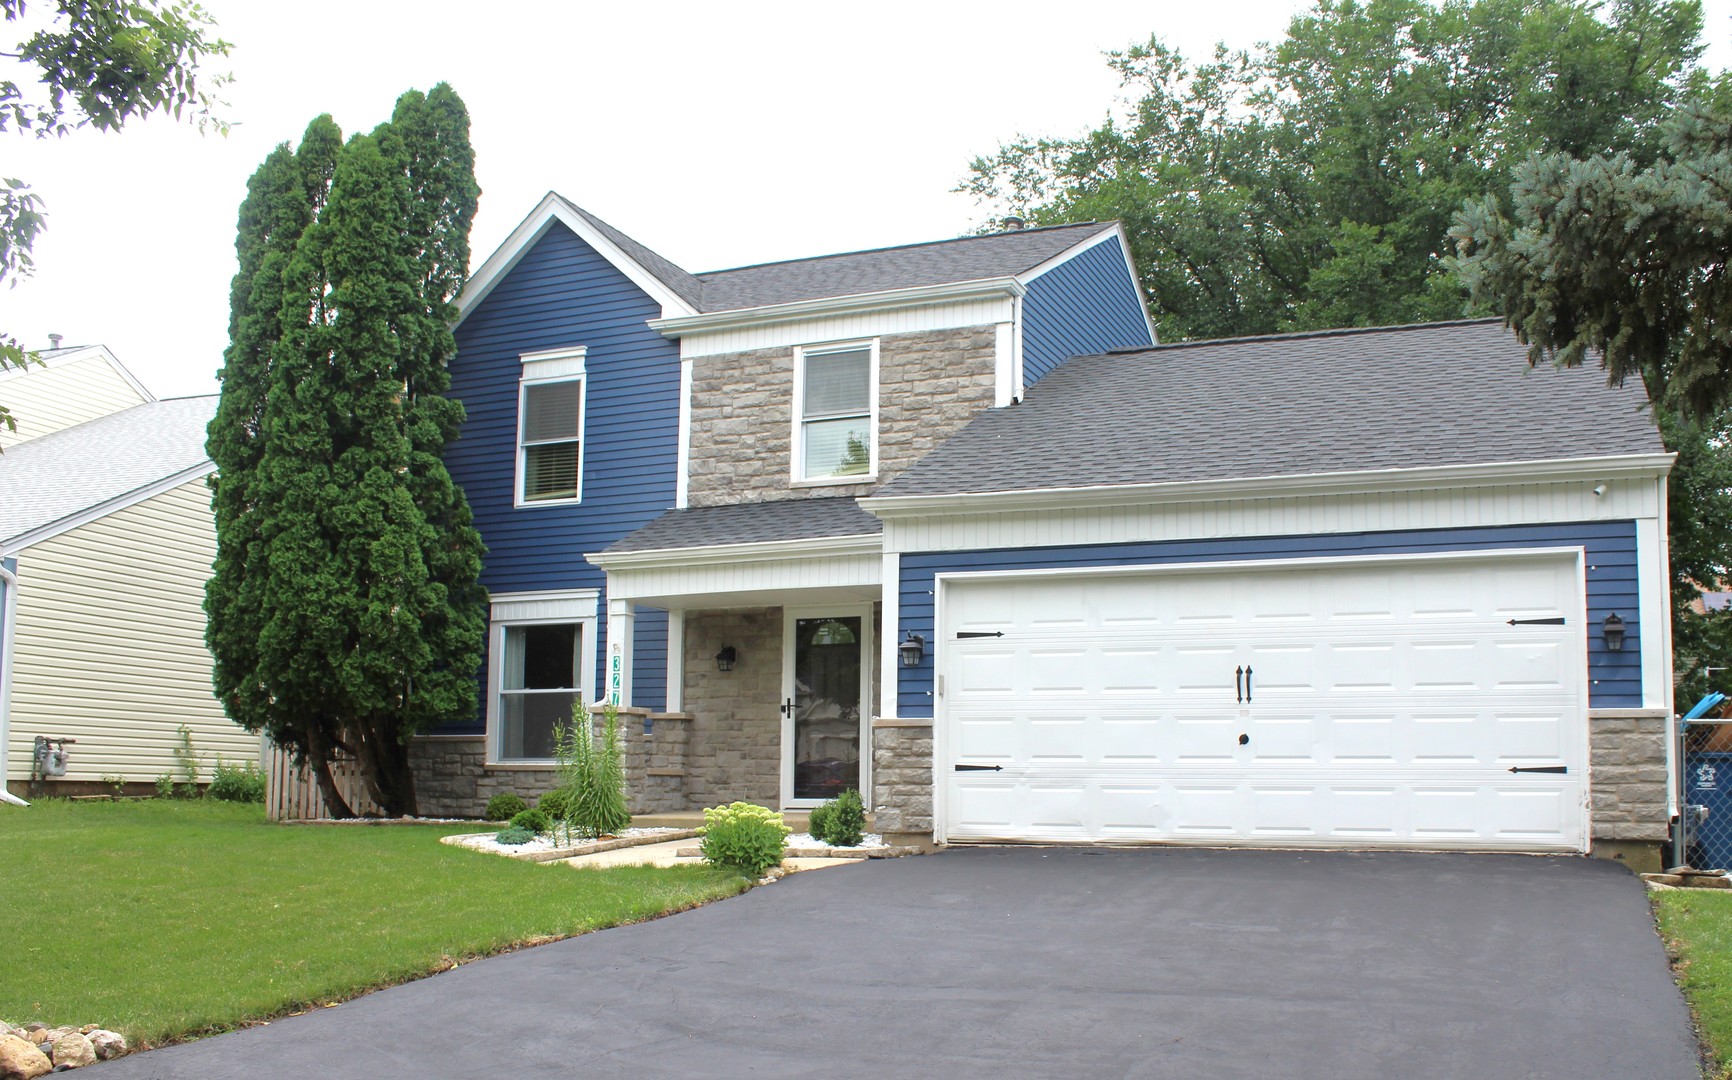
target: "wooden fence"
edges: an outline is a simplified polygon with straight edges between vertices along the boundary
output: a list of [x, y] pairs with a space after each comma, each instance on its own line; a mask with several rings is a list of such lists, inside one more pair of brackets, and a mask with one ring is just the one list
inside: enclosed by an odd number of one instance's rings
[[[310, 770], [295, 767], [287, 751], [267, 744], [264, 753], [267, 786], [266, 805], [270, 820], [316, 820], [330, 817], [323, 796]], [[368, 795], [357, 765], [351, 758], [332, 763], [331, 772], [335, 785], [357, 815], [377, 814], [378, 808]]]

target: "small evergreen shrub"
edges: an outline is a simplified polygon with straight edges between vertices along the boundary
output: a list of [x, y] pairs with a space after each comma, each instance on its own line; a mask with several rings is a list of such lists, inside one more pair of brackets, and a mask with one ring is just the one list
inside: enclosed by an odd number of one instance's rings
[[781, 862], [787, 837], [791, 831], [779, 813], [750, 803], [736, 802], [727, 806], [704, 809], [705, 825], [700, 829], [702, 855], [710, 864], [738, 871], [753, 878], [761, 877], [765, 871]]
[[491, 797], [484, 810], [485, 819], [489, 821], [510, 821], [518, 814], [529, 808], [525, 800], [515, 793], [503, 792]]
[[236, 764], [225, 763], [219, 755], [212, 772], [212, 779], [205, 792], [207, 797], [218, 800], [246, 803], [261, 803], [265, 801], [266, 791], [266, 779], [262, 771], [249, 761]]
[[543, 810], [526, 808], [513, 816], [510, 820], [510, 826], [529, 830], [533, 834], [540, 834], [548, 831], [551, 823], [548, 815]]
[[821, 841], [828, 842], [827, 838], [835, 812], [835, 803], [832, 801], [821, 804], [810, 811], [808, 821], [808, 833], [814, 838]]
[[546, 813], [550, 821], [557, 823], [566, 820], [569, 815], [569, 798], [564, 788], [556, 788], [542, 794], [537, 801], [536, 808]]
[[863, 799], [856, 789], [847, 789], [832, 804], [833, 812], [829, 819], [829, 835], [822, 837], [829, 844], [839, 847], [855, 847], [862, 841], [865, 828], [865, 815]]
[[535, 833], [516, 825], [511, 825], [495, 834], [495, 841], [504, 845], [520, 845], [525, 844], [535, 839]]

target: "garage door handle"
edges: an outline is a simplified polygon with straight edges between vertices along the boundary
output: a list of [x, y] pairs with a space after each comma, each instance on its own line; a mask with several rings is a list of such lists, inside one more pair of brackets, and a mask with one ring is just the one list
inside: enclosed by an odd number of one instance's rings
[[1235, 694], [1236, 702], [1242, 704], [1244, 700], [1243, 684], [1242, 684], [1244, 669], [1242, 665], [1235, 668]]
[[1568, 766], [1553, 766], [1527, 767], [1513, 766], [1508, 770], [1512, 773], [1535, 773], [1568, 774]]
[[1253, 685], [1252, 683], [1253, 671], [1251, 666], [1247, 665], [1244, 670], [1245, 680], [1245, 701], [1248, 705], [1253, 699]]
[[987, 765], [957, 764], [953, 767], [955, 771], [1001, 771], [1003, 766], [997, 765]]

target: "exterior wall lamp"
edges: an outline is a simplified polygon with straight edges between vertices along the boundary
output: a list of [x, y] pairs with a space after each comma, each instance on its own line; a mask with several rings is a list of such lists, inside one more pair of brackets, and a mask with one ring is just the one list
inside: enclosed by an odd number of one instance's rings
[[724, 646], [714, 657], [719, 671], [726, 672], [732, 670], [737, 660], [737, 652], [734, 646]]
[[1626, 624], [1615, 612], [1608, 615], [1602, 624], [1602, 634], [1605, 647], [1607, 651], [1615, 652], [1622, 651], [1626, 635]]
[[902, 666], [907, 667], [918, 667], [924, 656], [925, 639], [923, 635], [910, 632], [898, 647]]

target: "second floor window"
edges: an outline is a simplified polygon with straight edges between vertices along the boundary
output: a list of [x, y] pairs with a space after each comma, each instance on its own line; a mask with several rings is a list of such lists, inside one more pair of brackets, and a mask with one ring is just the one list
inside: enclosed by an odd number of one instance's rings
[[520, 442], [519, 471], [522, 501], [526, 503], [575, 500], [579, 497], [584, 379], [569, 379], [555, 382], [524, 383], [520, 405]]
[[871, 342], [798, 350], [797, 359], [799, 377], [794, 476], [797, 480], [839, 480], [873, 476], [875, 460], [875, 346]]

